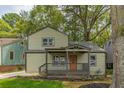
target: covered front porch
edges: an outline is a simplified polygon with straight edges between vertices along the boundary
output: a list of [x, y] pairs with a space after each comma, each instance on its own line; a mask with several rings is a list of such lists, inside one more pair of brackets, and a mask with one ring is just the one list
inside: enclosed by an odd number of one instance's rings
[[44, 71], [47, 75], [48, 76], [66, 76], [64, 75], [69, 76], [79, 76], [83, 75], [81, 76], [89, 75], [90, 71], [89, 73], [90, 70], [89, 65], [89, 50], [85, 48], [86, 49], [69, 49], [71, 48], [67, 49], [62, 48], [60, 49], [46, 49], [46, 63], [40, 66], [39, 69], [39, 73], [43, 72]]

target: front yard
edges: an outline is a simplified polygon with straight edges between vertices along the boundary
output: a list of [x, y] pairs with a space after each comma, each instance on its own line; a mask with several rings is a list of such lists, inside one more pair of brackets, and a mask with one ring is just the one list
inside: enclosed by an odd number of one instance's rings
[[107, 84], [111, 84], [111, 79], [98, 80], [84, 81], [79, 81], [73, 80], [75, 81], [67, 80], [43, 80], [27, 78], [17, 77], [15, 78], [1, 79], [0, 82], [0, 88], [79, 88], [80, 86], [84, 86], [84, 87], [89, 84], [98, 83]]
[[62, 88], [63, 86], [62, 82], [58, 81], [48, 80], [33, 80], [21, 78], [9, 78], [7, 79], [1, 79], [0, 82], [0, 88]]

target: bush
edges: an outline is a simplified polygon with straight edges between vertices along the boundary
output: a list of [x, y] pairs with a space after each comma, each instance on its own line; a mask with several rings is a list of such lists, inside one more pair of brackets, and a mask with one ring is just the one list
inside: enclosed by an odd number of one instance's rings
[[113, 69], [106, 69], [106, 74], [108, 75], [112, 75], [113, 73]]
[[0, 31], [0, 38], [7, 37], [17, 37], [17, 33], [8, 32], [4, 31]]

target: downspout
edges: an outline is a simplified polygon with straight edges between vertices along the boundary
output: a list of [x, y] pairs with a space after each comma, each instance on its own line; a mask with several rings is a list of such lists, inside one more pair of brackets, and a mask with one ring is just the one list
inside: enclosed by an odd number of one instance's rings
[[47, 60], [48, 56], [48, 51], [46, 49], [46, 74], [48, 74], [48, 58]]

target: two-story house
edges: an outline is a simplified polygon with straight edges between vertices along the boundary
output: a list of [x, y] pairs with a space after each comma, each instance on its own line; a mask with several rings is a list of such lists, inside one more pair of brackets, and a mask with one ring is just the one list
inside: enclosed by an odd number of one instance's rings
[[106, 54], [104, 49], [102, 49], [96, 45], [91, 43], [92, 42], [70, 42], [68, 39], [68, 35], [67, 35], [64, 33], [56, 30], [50, 27], [46, 27], [28, 36], [28, 50], [26, 53], [26, 72], [28, 72], [32, 73], [46, 71], [44, 72], [48, 74], [46, 75], [60, 75], [69, 76], [70, 74], [81, 75], [104, 75], [105, 73], [105, 68]]

